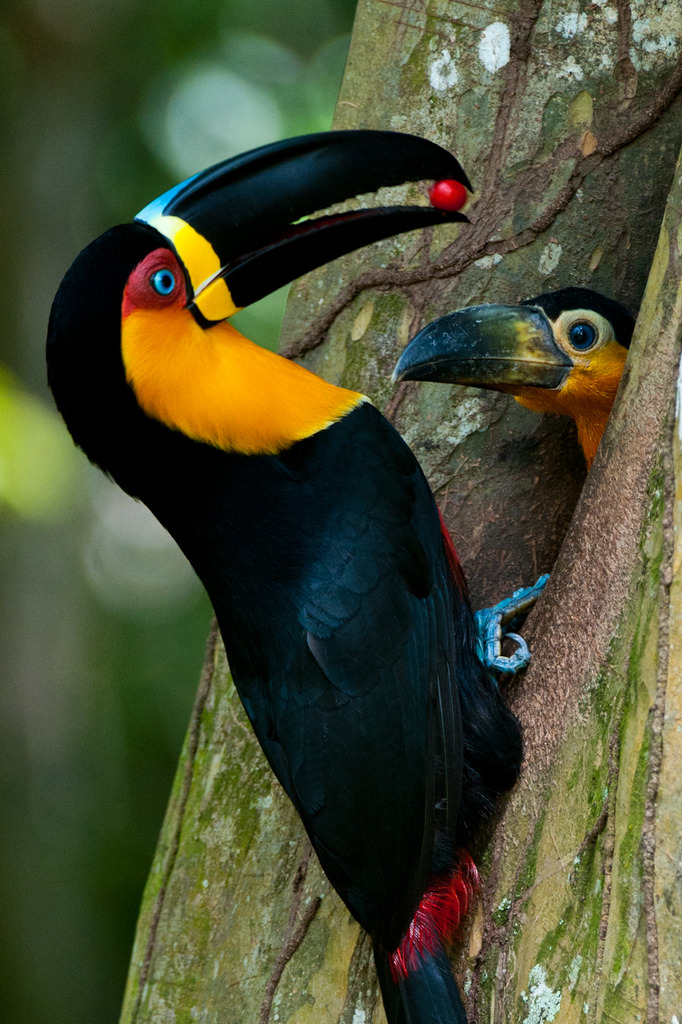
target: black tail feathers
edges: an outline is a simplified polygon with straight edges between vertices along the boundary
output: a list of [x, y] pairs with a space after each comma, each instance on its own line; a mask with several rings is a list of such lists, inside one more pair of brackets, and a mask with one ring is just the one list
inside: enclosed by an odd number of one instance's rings
[[375, 946], [374, 955], [388, 1024], [467, 1024], [467, 1020], [459, 993], [444, 946], [439, 942], [433, 951], [424, 950], [418, 965], [411, 969], [405, 978], [394, 980], [388, 955]]

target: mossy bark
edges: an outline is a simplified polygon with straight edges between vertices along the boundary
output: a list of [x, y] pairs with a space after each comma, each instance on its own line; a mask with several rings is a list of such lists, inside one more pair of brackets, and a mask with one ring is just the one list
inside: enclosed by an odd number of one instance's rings
[[[475, 183], [470, 225], [405, 236], [322, 269], [293, 287], [282, 347], [329, 379], [366, 391], [403, 431], [429, 474], [469, 575], [475, 605], [496, 599], [553, 566], [585, 476], [574, 433], [563, 421], [539, 418], [503, 396], [428, 385], [391, 388], [390, 371], [409, 334], [436, 314], [472, 302], [514, 300], [567, 284], [590, 285], [637, 307], [652, 260], [682, 127], [681, 85], [682, 12], [678, 3], [596, 3], [566, 12], [548, 3], [407, 3], [361, 0], [336, 121], [338, 127], [382, 127], [422, 133], [454, 149]], [[677, 789], [681, 606], [674, 498], [680, 459], [673, 409], [680, 341], [680, 198], [674, 189], [653, 267], [624, 391], [555, 568], [551, 589], [533, 621], [534, 664], [510, 696], [525, 726], [527, 749], [525, 772], [501, 819], [478, 851], [485, 878], [482, 897], [455, 960], [473, 1021], [669, 1020], [681, 1007]], [[382, 1020], [368, 943], [326, 883], [287, 799], [275, 783], [239, 706], [215, 635], [141, 912], [122, 1017], [123, 1024], [202, 1021], [368, 1024]], [[420, 200], [419, 186], [390, 191]]]

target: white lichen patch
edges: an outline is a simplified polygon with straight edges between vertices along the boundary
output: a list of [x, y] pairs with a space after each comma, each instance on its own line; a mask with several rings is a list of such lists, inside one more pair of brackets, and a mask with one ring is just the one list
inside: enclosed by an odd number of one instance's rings
[[571, 55], [561, 65], [557, 73], [558, 78], [574, 79], [581, 82], [584, 78], [584, 72], [580, 65], [576, 62], [575, 58]]
[[641, 67], [644, 56], [653, 56], [656, 61], [660, 58], [674, 59], [680, 49], [679, 25], [682, 18], [682, 4], [677, 0], [670, 0], [666, 3], [655, 5], [653, 9], [649, 8], [646, 15], [641, 17], [633, 17], [632, 26], [632, 46], [630, 54], [636, 68]]
[[443, 50], [441, 54], [430, 64], [428, 73], [430, 84], [433, 90], [439, 93], [443, 93], [447, 91], [457, 84], [459, 77], [453, 58], [448, 50]]
[[543, 1024], [554, 1020], [560, 1009], [562, 996], [560, 991], [553, 990], [547, 985], [545, 969], [540, 965], [535, 965], [529, 973], [529, 994], [522, 993], [522, 997], [528, 1006], [528, 1012], [522, 1024]]
[[588, 21], [586, 13], [566, 13], [555, 26], [555, 31], [561, 35], [566, 39], [572, 39], [577, 35], [583, 33], [587, 27]]
[[615, 24], [618, 20], [618, 12], [615, 8], [608, 6], [604, 6], [602, 11], [605, 21], [609, 24]]
[[673, 35], [662, 35], [656, 38], [646, 39], [643, 44], [644, 51], [649, 53], [662, 52], [668, 52], [671, 56], [676, 52], [677, 40]]
[[558, 265], [562, 254], [562, 246], [557, 242], [552, 241], [545, 246], [540, 256], [538, 263], [538, 269], [543, 276], [547, 276], [551, 275]]
[[639, 18], [634, 20], [632, 27], [632, 40], [637, 45], [641, 44], [643, 40], [650, 32], [650, 18]]
[[[438, 384], [425, 383], [419, 388], [419, 414], [414, 423], [406, 427], [403, 437], [415, 450], [422, 465], [428, 472], [432, 487], [436, 490], [446, 485], [451, 473], [447, 461], [442, 458], [451, 448], [460, 446], [469, 435], [486, 429], [497, 415], [494, 410], [495, 401], [491, 392], [463, 392], [454, 407], [448, 389]], [[420, 446], [425, 422], [429, 424], [429, 435], [430, 445], [427, 450]]]
[[645, 17], [634, 20], [632, 28], [632, 38], [635, 45], [640, 46], [644, 52], [649, 53], [663, 52], [668, 51], [673, 54], [677, 44], [675, 36], [671, 33], [656, 31], [660, 26], [652, 26], [650, 17]]
[[493, 22], [483, 30], [479, 42], [478, 52], [479, 58], [488, 72], [494, 74], [509, 63], [510, 55], [510, 33], [507, 25], [502, 22]]
[[485, 256], [473, 262], [475, 267], [486, 270], [491, 269], [502, 261], [503, 258], [501, 254], [498, 253]]
[[568, 980], [569, 989], [571, 992], [575, 989], [579, 976], [583, 960], [582, 956], [578, 954], [572, 961], [569, 969]]
[[360, 1008], [356, 1008], [353, 1015], [352, 1024], [366, 1024], [366, 1015], [365, 1010]]
[[463, 399], [458, 409], [459, 420], [440, 423], [434, 431], [434, 438], [438, 441], [445, 441], [448, 446], [455, 447], [459, 446], [468, 435], [484, 428], [485, 419], [476, 406], [475, 400], [468, 404], [466, 399]]

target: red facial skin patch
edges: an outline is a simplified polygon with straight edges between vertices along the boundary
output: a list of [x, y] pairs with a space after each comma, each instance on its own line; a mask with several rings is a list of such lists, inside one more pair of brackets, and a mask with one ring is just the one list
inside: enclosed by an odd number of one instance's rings
[[[138, 309], [161, 309], [173, 306], [184, 306], [187, 299], [184, 273], [176, 256], [168, 248], [158, 248], [145, 257], [135, 268], [128, 279], [124, 292], [122, 304], [122, 318]], [[172, 287], [166, 293], [158, 290], [160, 286], [167, 287], [172, 283]]]

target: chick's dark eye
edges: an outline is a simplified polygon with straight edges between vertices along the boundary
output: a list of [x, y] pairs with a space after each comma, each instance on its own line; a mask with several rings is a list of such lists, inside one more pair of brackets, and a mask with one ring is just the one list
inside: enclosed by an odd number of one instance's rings
[[150, 279], [152, 287], [156, 293], [162, 296], [169, 296], [174, 291], [176, 282], [175, 277], [171, 270], [166, 267], [155, 272]]
[[594, 344], [597, 338], [597, 332], [593, 325], [586, 322], [580, 322], [573, 325], [568, 332], [568, 338], [571, 345], [578, 350], [585, 350], [591, 348]]

